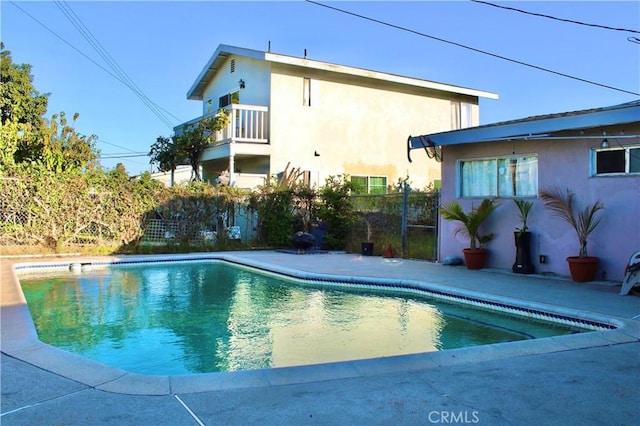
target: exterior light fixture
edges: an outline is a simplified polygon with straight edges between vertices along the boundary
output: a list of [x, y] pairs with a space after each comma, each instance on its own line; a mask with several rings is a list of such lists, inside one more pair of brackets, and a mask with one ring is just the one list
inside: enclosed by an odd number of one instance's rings
[[610, 145], [608, 140], [606, 136], [606, 132], [603, 131], [603, 134], [604, 138], [601, 143], [600, 146], [600, 147], [604, 149], [609, 148]]
[[239, 85], [240, 89], [245, 89], [245, 81], [242, 79], [239, 80]]

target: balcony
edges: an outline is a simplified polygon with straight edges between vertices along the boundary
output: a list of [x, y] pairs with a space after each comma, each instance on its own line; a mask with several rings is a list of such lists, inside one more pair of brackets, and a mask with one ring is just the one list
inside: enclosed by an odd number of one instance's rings
[[[201, 165], [212, 173], [217, 173], [226, 169], [229, 173], [230, 185], [249, 188], [263, 184], [268, 175], [264, 173], [264, 164], [268, 165], [271, 152], [271, 146], [269, 142], [269, 107], [243, 104], [231, 104], [223, 109], [229, 111], [229, 122], [228, 126], [212, 135], [213, 142], [209, 146], [202, 154], [200, 160]], [[209, 114], [187, 122], [175, 128], [176, 134], [180, 134], [183, 128], [197, 123], [201, 120], [212, 116]], [[241, 166], [243, 173], [236, 171]]]
[[220, 131], [216, 132], [214, 146], [236, 142], [265, 144], [269, 144], [268, 113], [268, 107], [264, 106], [260, 106], [239, 104], [231, 104], [223, 109], [230, 111], [230, 120], [228, 126]]
[[[269, 144], [269, 125], [268, 107], [242, 104], [232, 104], [222, 109], [229, 111], [229, 123], [227, 127], [219, 131], [215, 132], [213, 145], [214, 147], [238, 142], [242, 143], [261, 144]], [[181, 134], [184, 128], [193, 125], [206, 118], [212, 117], [214, 114], [207, 114], [179, 125], [174, 128], [175, 134]]]

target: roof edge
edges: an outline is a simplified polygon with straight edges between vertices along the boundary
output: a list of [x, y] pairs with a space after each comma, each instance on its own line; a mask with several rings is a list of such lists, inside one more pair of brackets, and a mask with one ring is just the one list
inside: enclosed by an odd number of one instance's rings
[[314, 60], [269, 52], [265, 54], [265, 59], [269, 61], [284, 64], [312, 68], [324, 71], [335, 72], [361, 77], [387, 81], [431, 89], [493, 99], [499, 99], [499, 95], [496, 93], [442, 83], [378, 71]]
[[195, 93], [198, 87], [202, 85], [204, 79], [207, 74], [214, 66], [214, 65], [219, 58], [224, 55], [235, 55], [264, 60], [265, 58], [265, 52], [252, 49], [238, 47], [224, 44], [220, 44], [203, 68], [187, 93], [187, 99], [194, 99], [198, 100], [202, 98]]
[[[503, 139], [513, 139], [534, 137], [538, 134], [615, 125], [636, 122], [640, 121], [640, 99], [632, 102], [605, 107], [536, 116], [456, 130], [436, 133], [425, 135], [437, 145], [441, 146], [459, 144], [488, 142]], [[410, 149], [423, 148], [420, 144], [411, 144]]]
[[447, 92], [498, 100], [500, 96], [496, 93], [426, 80], [349, 66], [280, 54], [220, 44], [201, 71], [190, 88], [187, 92], [187, 99], [202, 100], [202, 93], [197, 92], [207, 83], [206, 76], [215, 69], [215, 65], [223, 56], [236, 55], [277, 63], [310, 68], [325, 71], [341, 73], [363, 78], [369, 78], [412, 86]]

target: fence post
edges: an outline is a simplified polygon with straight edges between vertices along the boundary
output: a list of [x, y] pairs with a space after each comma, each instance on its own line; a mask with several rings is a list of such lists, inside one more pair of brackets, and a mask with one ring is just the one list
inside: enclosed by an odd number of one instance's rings
[[408, 217], [408, 195], [410, 188], [405, 180], [402, 184], [403, 191], [402, 204], [402, 212], [401, 235], [401, 257], [404, 258], [406, 257], [406, 240]]
[[440, 241], [439, 236], [439, 219], [440, 201], [441, 191], [436, 191], [435, 197], [435, 201], [433, 206], [434, 228], [434, 238], [435, 240], [433, 244], [433, 262], [438, 262]]

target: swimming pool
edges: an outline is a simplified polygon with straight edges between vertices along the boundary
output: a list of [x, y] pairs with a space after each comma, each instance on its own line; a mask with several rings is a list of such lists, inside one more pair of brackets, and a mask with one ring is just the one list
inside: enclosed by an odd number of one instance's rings
[[[41, 340], [106, 364], [143, 374], [177, 374], [243, 370], [328, 362], [416, 353], [610, 328], [607, 324], [490, 302], [422, 287], [418, 283], [307, 274], [303, 277], [285, 273], [285, 281], [274, 281], [283, 275], [264, 270], [251, 271], [208, 259], [169, 260], [155, 262], [126, 262], [81, 264], [60, 265], [55, 277], [20, 279]], [[74, 302], [52, 309], [47, 301], [58, 301], [64, 295], [72, 295]], [[291, 313], [295, 307], [303, 307], [284, 321], [282, 313]], [[527, 321], [513, 317], [514, 313], [529, 316]], [[185, 310], [195, 308], [205, 319]], [[471, 311], [460, 303], [483, 308]], [[144, 327], [134, 329], [132, 324], [142, 322]], [[125, 352], [133, 347], [135, 355]], [[364, 308], [366, 302], [374, 307]]]

